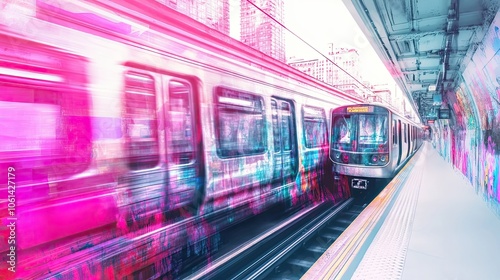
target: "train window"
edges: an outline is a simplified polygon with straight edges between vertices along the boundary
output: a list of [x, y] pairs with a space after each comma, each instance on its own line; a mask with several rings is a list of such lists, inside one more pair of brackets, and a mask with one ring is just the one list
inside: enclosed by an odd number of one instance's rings
[[155, 85], [152, 76], [134, 72], [128, 72], [125, 76], [125, 112], [126, 144], [128, 153], [129, 167], [134, 170], [151, 168], [157, 165], [159, 160], [157, 134], [156, 100]]
[[404, 124], [403, 127], [404, 141], [406, 144], [407, 142], [407, 134], [406, 132], [407, 128], [407, 124]]
[[405, 124], [405, 131], [406, 135], [405, 135], [406, 137], [405, 142], [409, 142], [409, 125], [407, 124]]
[[398, 143], [400, 144], [399, 146], [401, 150], [401, 145], [403, 140], [402, 137], [402, 129], [401, 120], [398, 120], [398, 125], [397, 127], [398, 131], [397, 136], [398, 134]]
[[69, 85], [55, 84], [49, 85], [26, 80], [18, 79], [11, 86], [3, 81], [0, 85], [0, 138], [1, 142], [0, 149], [0, 158], [15, 163], [23, 163], [23, 167], [30, 168], [33, 172], [50, 167], [57, 172], [56, 176], [65, 176], [83, 171], [89, 164], [92, 150], [90, 122], [88, 115], [88, 103], [86, 93], [74, 89]]
[[218, 150], [219, 157], [233, 157], [251, 155], [264, 153], [267, 148], [267, 141], [265, 125], [265, 118], [263, 102], [262, 98], [256, 95], [244, 92], [218, 87], [216, 90], [216, 126]]
[[187, 83], [173, 80], [169, 82], [169, 116], [170, 124], [167, 128], [169, 132], [170, 142], [168, 153], [169, 157], [169, 163], [178, 164], [185, 164], [194, 160], [194, 149], [193, 126], [191, 92], [191, 86]]
[[277, 102], [274, 100], [271, 101], [272, 113], [272, 121], [273, 129], [274, 147], [274, 151], [277, 152], [281, 151], [281, 140], [279, 128], [278, 117]]
[[386, 143], [387, 139], [387, 115], [377, 114], [371, 115], [359, 115], [359, 121], [360, 125], [359, 134], [359, 144], [381, 144]]
[[291, 151], [292, 149], [292, 126], [293, 126], [291, 110], [289, 103], [287, 103], [283, 102], [282, 104], [281, 102], [282, 125], [282, 132], [281, 132], [283, 144], [283, 150], [286, 151]]
[[335, 143], [346, 144], [350, 144], [351, 142], [351, 137], [355, 136], [354, 135], [353, 132], [351, 128], [352, 127], [351, 122], [351, 116], [347, 115], [345, 116], [335, 116], [334, 121], [333, 119], [332, 137], [332, 141]]
[[308, 106], [303, 106], [303, 117], [304, 135], [306, 147], [309, 148], [321, 147], [327, 144], [327, 140], [326, 119], [324, 110], [321, 108], [312, 107]]
[[398, 143], [397, 134], [397, 124], [396, 120], [393, 120], [393, 144], [397, 144]]
[[296, 173], [297, 159], [297, 155], [295, 151], [297, 146], [295, 128], [295, 117], [293, 103], [291, 100], [286, 100], [273, 97], [271, 100], [271, 104], [273, 120], [273, 133], [275, 149], [273, 179], [276, 181], [287, 180]]

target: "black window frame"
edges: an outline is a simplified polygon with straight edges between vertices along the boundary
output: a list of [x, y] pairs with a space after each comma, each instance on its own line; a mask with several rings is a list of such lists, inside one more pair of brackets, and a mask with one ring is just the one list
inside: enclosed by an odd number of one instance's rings
[[[125, 135], [127, 151], [128, 166], [130, 169], [135, 171], [149, 169], [156, 167], [160, 163], [158, 125], [158, 116], [157, 111], [158, 105], [157, 101], [158, 93], [156, 90], [156, 81], [154, 75], [135, 69], [129, 69], [124, 74], [124, 88], [123, 92], [124, 96], [125, 131]], [[147, 96], [144, 92], [138, 93], [131, 93], [129, 88], [136, 89], [134, 90], [141, 89], [136, 83], [135, 86], [130, 86], [131, 81], [127, 80], [128, 76], [134, 76], [141, 77], [141, 79], [150, 78], [151, 84], [147, 89], [146, 82], [142, 83], [142, 90], [152, 90], [151, 95], [154, 103], [152, 108], [143, 108], [141, 109], [151, 111], [149, 115], [142, 118], [151, 121], [152, 129], [150, 126], [151, 133], [154, 137], [131, 136], [130, 133], [129, 127], [132, 117], [128, 110], [130, 108], [137, 108], [130, 105], [132, 94], [138, 94], [133, 98], [140, 98], [137, 96]], [[143, 153], [145, 149], [138, 147], [130, 147], [134, 143], [140, 145], [147, 145], [148, 141], [152, 146], [152, 153], [144, 155]], [[141, 150], [140, 155], [131, 155], [131, 152], [136, 149]], [[134, 139], [142, 139], [142, 141], [134, 141]], [[150, 160], [146, 160], [147, 156], [151, 158]]]
[[[180, 83], [184, 85], [188, 88], [187, 97], [188, 108], [184, 107], [186, 110], [183, 115], [184, 117], [189, 116], [190, 126], [190, 139], [189, 143], [191, 146], [191, 150], [186, 152], [181, 152], [174, 150], [173, 139], [173, 134], [169, 137], [168, 148], [168, 163], [175, 165], [179, 165], [190, 164], [196, 161], [196, 155], [197, 151], [195, 141], [196, 129], [194, 113], [194, 103], [193, 99], [194, 91], [193, 84], [188, 80], [183, 79], [175, 77], [168, 80], [167, 88], [168, 86], [168, 110], [165, 110], [166, 118], [167, 122], [171, 125], [173, 124], [173, 114], [174, 110], [172, 108], [178, 104], [173, 104], [173, 98], [172, 82]], [[188, 131], [186, 127], [184, 127], [184, 133], [187, 133]], [[174, 158], [179, 161], [173, 161]]]
[[407, 132], [408, 134], [407, 129], [407, 125], [408, 124], [404, 123], [404, 133], [403, 131], [404, 137], [404, 143], [405, 143], [409, 142], [407, 140]]
[[[251, 156], [265, 154], [268, 150], [268, 144], [266, 110], [264, 99], [261, 95], [237, 89], [220, 86], [214, 87], [214, 123], [216, 142], [216, 147], [218, 158], [231, 158]], [[258, 149], [251, 151], [241, 151], [241, 148], [230, 150], [222, 149], [223, 144], [221, 133], [222, 135], [221, 114], [223, 112], [233, 112], [246, 113], [249, 115], [257, 115], [261, 116], [262, 124], [261, 129], [261, 145]], [[240, 103], [249, 102], [253, 102], [252, 106], [239, 105], [235, 103], [235, 100], [240, 100]], [[233, 104], [226, 102], [220, 102], [220, 97], [232, 99]], [[239, 146], [238, 139], [237, 138], [234, 146]], [[248, 138], [250, 134], [248, 130], [247, 133], [243, 132]], [[236, 133], [240, 133], [240, 131], [236, 131]]]
[[397, 120], [393, 119], [393, 145], [397, 145], [398, 144], [398, 140], [397, 125]]
[[[328, 145], [328, 123], [326, 117], [326, 113], [324, 109], [324, 108], [307, 105], [303, 105], [302, 108], [302, 117], [303, 135], [304, 143], [306, 148], [311, 149], [320, 148]], [[314, 138], [308, 139], [307, 134], [306, 124], [306, 120], [309, 119], [313, 121], [317, 121], [319, 119], [314, 117], [313, 115], [306, 115], [307, 108], [308, 109], [314, 110], [322, 112], [321, 113], [321, 117], [320, 119], [323, 123], [324, 132], [323, 133], [323, 140], [319, 144], [319, 145], [312, 146], [309, 140], [313, 139]], [[310, 118], [308, 117], [311, 116]]]

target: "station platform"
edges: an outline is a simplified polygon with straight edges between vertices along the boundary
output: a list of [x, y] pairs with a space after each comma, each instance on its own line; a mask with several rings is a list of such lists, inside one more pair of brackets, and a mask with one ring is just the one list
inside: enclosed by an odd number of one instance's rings
[[429, 142], [425, 142], [420, 150], [394, 179], [364, 210], [358, 217], [305, 274], [301, 279], [464, 279], [498, 279], [500, 252], [500, 218], [487, 205], [463, 175], [442, 158]]

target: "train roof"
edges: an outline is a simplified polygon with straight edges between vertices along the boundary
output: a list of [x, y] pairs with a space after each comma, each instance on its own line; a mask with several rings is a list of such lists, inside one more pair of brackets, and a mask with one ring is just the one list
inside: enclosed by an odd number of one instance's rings
[[[266, 72], [284, 79], [291, 79], [295, 81], [300, 85], [306, 85], [327, 92], [333, 96], [342, 98], [349, 102], [355, 103], [364, 101], [362, 98], [354, 96], [325, 83], [310, 76], [247, 45], [170, 8], [159, 1], [147, 0], [131, 0], [127, 1], [117, 0], [90, 0], [85, 3], [91, 3], [96, 6], [123, 16], [128, 20], [144, 23], [147, 28], [146, 33], [150, 30], [173, 36], [185, 43], [193, 45], [209, 52], [221, 55], [228, 59], [231, 59], [254, 69]], [[137, 34], [121, 34], [132, 40], [138, 37]], [[52, 13], [57, 13], [54, 8], [50, 8]], [[143, 42], [147, 45], [151, 42]], [[184, 54], [175, 54], [182, 56]]]
[[398, 112], [397, 111], [395, 107], [385, 104], [377, 102], [372, 102], [374, 103], [360, 103], [349, 105], [344, 105], [336, 108], [334, 111], [341, 110], [347, 107], [354, 107], [359, 106], [357, 107], [369, 106], [373, 106], [382, 108], [386, 109], [393, 114], [396, 115], [401, 118], [414, 125], [423, 127], [424, 125], [415, 121], [404, 116]]

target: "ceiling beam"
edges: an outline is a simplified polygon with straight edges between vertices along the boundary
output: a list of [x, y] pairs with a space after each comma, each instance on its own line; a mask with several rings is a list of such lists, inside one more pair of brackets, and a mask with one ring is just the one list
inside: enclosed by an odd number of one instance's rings
[[424, 79], [426, 80], [422, 80], [408, 81], [407, 79], [407, 83], [410, 84], [414, 84], [412, 85], [419, 84], [435, 84], [437, 81], [437, 79]]
[[[430, 72], [441, 71], [441, 65], [437, 65], [439, 66], [429, 67], [411, 68], [402, 69], [401, 71], [404, 73], [424, 72]], [[448, 71], [458, 71], [460, 67], [456, 66], [450, 66], [449, 68], [448, 66]]]
[[[418, 32], [409, 32], [397, 34], [393, 34], [389, 35], [389, 40], [394, 41], [399, 41], [410, 40], [419, 39], [426, 36], [437, 36], [435, 35], [445, 36], [446, 34], [446, 30], [437, 30], [439, 31]], [[461, 27], [457, 30], [458, 32], [465, 31], [474, 31], [481, 26], [477, 25], [474, 25], [474, 26]]]
[[[439, 52], [442, 50], [438, 50], [434, 51], [430, 51], [418, 54], [406, 55], [402, 55], [397, 57], [398, 61], [402, 60], [403, 59], [424, 58], [442, 58], [442, 56]], [[460, 50], [458, 51], [454, 51], [450, 52], [450, 56], [463, 56], [468, 52], [465, 50]]]
[[401, 71], [404, 73], [424, 72], [433, 72], [437, 71], [438, 72], [440, 71], [440, 67], [438, 66], [434, 66], [436, 67], [426, 67], [414, 68], [410, 68], [402, 69]]

